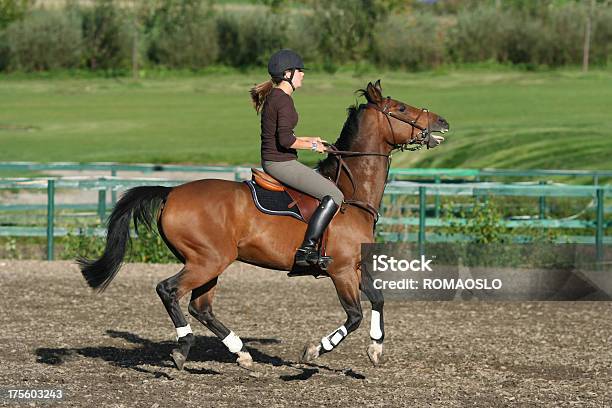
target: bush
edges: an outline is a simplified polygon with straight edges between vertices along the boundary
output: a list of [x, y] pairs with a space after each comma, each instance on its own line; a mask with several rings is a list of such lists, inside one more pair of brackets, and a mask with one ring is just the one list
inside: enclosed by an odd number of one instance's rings
[[482, 7], [474, 10], [464, 11], [460, 12], [457, 16], [456, 24], [451, 28], [446, 45], [450, 57], [452, 61], [460, 63], [473, 62], [478, 62], [490, 60], [503, 60], [500, 56], [500, 52], [508, 26], [512, 24], [512, 16], [510, 12], [498, 10], [491, 7]]
[[[233, 11], [215, 15], [211, 0], [161, 0], [131, 3], [135, 8], [125, 7], [123, 0], [93, 0], [84, 4], [73, 0], [65, 10], [27, 12], [33, 0], [0, 0], [0, 70], [19, 69], [27, 71], [82, 67], [98, 70], [119, 70], [130, 67], [134, 45], [139, 53], [145, 53], [150, 62], [172, 69], [200, 69], [219, 62], [232, 67], [265, 67], [271, 54], [281, 48], [291, 48], [301, 53], [309, 67], [320, 67], [332, 73], [341, 65], [356, 63], [367, 70], [372, 63], [392, 68], [418, 70], [434, 68], [446, 63], [476, 63], [489, 62], [520, 65], [525, 67], [581, 65], [586, 6], [578, 2], [507, 2], [497, 9], [492, 2], [439, 2], [435, 5], [420, 3], [411, 8], [413, 14], [387, 15], [398, 3], [385, 0], [309, 0], [304, 7], [290, 8], [284, 0], [260, 0], [265, 3], [279, 6], [269, 11]], [[612, 51], [612, 8], [598, 2], [594, 13], [590, 60], [593, 65], [607, 65]], [[435, 11], [452, 14], [435, 15]]]
[[574, 64], [580, 64], [582, 60], [584, 37], [585, 16], [583, 8], [569, 4], [563, 7], [550, 9], [546, 14], [536, 21], [532, 21], [532, 25], [539, 27], [538, 33], [539, 47], [526, 57], [531, 59], [534, 63], [551, 66], [558, 66]]
[[594, 16], [591, 53], [591, 60], [593, 64], [607, 65], [612, 55], [612, 7], [598, 9]]
[[353, 31], [352, 28], [355, 24], [355, 13], [349, 11], [332, 4], [329, 8], [316, 11], [313, 20], [313, 26], [319, 34], [318, 42], [317, 43], [322, 60], [328, 66], [328, 70], [333, 71], [333, 66], [345, 63], [351, 60], [360, 59], [358, 55], [364, 53], [362, 42], [358, 31]]
[[127, 256], [127, 260], [130, 262], [167, 263], [175, 263], [179, 262], [166, 245], [160, 235], [157, 231], [149, 231], [144, 229], [140, 231], [137, 238], [131, 240], [131, 244]]
[[[452, 210], [455, 205], [452, 201], [444, 206], [445, 220], [450, 224], [440, 229], [441, 233], [451, 236], [457, 234], [471, 237], [471, 242], [479, 244], [508, 244], [512, 242], [512, 236], [521, 236], [528, 240], [528, 242], [549, 244], [554, 242], [559, 236], [558, 231], [544, 228], [529, 226], [515, 228], [511, 228], [504, 225], [504, 216], [501, 205], [492, 200], [486, 200], [484, 203], [476, 202], [474, 206], [466, 210], [462, 209], [456, 216]], [[465, 222], [461, 222], [462, 218]]]
[[218, 51], [216, 35], [216, 27], [213, 21], [205, 21], [197, 26], [185, 27], [163, 36], [157, 38], [154, 46], [149, 54], [150, 59], [155, 61], [159, 64], [173, 68], [189, 68], [193, 69], [205, 67], [212, 64], [216, 61], [218, 55]]
[[113, 70], [127, 67], [131, 58], [132, 38], [126, 19], [119, 13], [119, 9], [113, 0], [96, 0], [93, 7], [84, 7], [78, 8], [82, 21], [85, 66], [93, 70]]
[[6, 30], [6, 37], [10, 50], [10, 68], [28, 71], [39, 71], [63, 68], [71, 68], [78, 67], [81, 59], [82, 48], [81, 41], [81, 30], [78, 18], [74, 14], [52, 11], [37, 11], [27, 16], [21, 21], [13, 22]]
[[153, 13], [152, 17], [147, 23], [147, 31], [149, 42], [147, 54], [151, 62], [173, 68], [202, 68], [212, 64], [216, 61], [219, 51], [217, 36], [217, 28], [212, 16], [212, 9], [208, 3], [197, 0], [185, 0], [181, 1], [165, 0]]
[[9, 42], [5, 31], [0, 31], [0, 71], [4, 71], [9, 67], [10, 61], [10, 53], [11, 51]]
[[[503, 27], [503, 32], [499, 33], [499, 48], [496, 52], [496, 62], [530, 66], [543, 64], [542, 59], [547, 52], [548, 41], [545, 37], [546, 33], [542, 32], [541, 22], [534, 20], [527, 19], [518, 27], [513, 23], [508, 24]], [[511, 13], [507, 13], [512, 19], [517, 18]]]
[[[466, 211], [462, 210], [459, 214], [459, 219], [464, 219], [466, 223], [462, 223], [454, 217], [450, 211], [445, 211], [449, 222], [449, 226], [441, 228], [442, 233], [449, 235], [460, 234], [470, 236], [473, 242], [482, 244], [501, 243], [506, 243], [507, 236], [511, 233], [510, 229], [503, 225], [503, 217], [500, 208], [491, 202], [485, 203], [477, 203], [470, 209]], [[454, 204], [450, 203], [451, 209]]]
[[280, 15], [273, 15], [262, 12], [249, 13], [251, 14], [226, 13], [219, 16], [217, 20], [218, 39], [221, 52], [219, 62], [236, 67], [267, 66], [268, 60], [271, 54], [284, 46], [288, 43], [286, 32], [287, 23], [286, 16]]
[[284, 47], [298, 51], [303, 58], [308, 68], [316, 63], [321, 61], [321, 55], [318, 47], [319, 35], [313, 23], [313, 16], [308, 14], [301, 13], [292, 15], [288, 23], [286, 31], [286, 43], [282, 46]]
[[312, 20], [312, 26], [319, 35], [317, 44], [323, 62], [330, 70], [334, 70], [336, 64], [368, 59], [374, 47], [373, 41], [373, 34], [380, 28], [379, 24], [387, 13], [383, 3], [373, 0], [314, 0], [314, 14]]
[[379, 64], [395, 68], [407, 68], [413, 70], [419, 70], [437, 67], [444, 62], [445, 54], [443, 39], [443, 28], [436, 17], [430, 14], [425, 14], [417, 16], [395, 15], [390, 17], [374, 35], [374, 44], [376, 60]]
[[[178, 262], [176, 258], [167, 247], [159, 234], [155, 231], [148, 231], [143, 228], [138, 235], [131, 239], [129, 245], [124, 261], [129, 262], [166, 263], [174, 263]], [[80, 257], [90, 259], [96, 259], [100, 257], [104, 251], [106, 242], [105, 238], [72, 234], [57, 240], [60, 259], [73, 260]]]
[[89, 259], [96, 259], [101, 256], [105, 248], [105, 239], [102, 237], [88, 236], [70, 233], [67, 236], [56, 239], [56, 251], [58, 259], [69, 260], [74, 260], [81, 257]]
[[19, 20], [24, 17], [33, 4], [33, 0], [0, 0], [0, 30], [4, 28], [14, 21]]
[[[460, 13], [448, 39], [447, 46], [449, 54], [454, 62], [477, 62], [489, 60], [505, 63], [553, 66], [576, 65], [581, 64], [584, 38], [585, 10], [579, 5], [570, 3], [560, 6], [543, 9], [537, 14], [509, 9], [499, 10], [493, 7], [482, 7]], [[607, 9], [602, 13], [595, 13], [595, 28], [591, 45], [591, 51], [595, 63], [606, 63], [610, 50], [612, 13]]]
[[14, 259], [18, 260], [25, 259], [45, 259], [46, 255], [46, 238], [38, 237], [0, 237], [0, 259]]

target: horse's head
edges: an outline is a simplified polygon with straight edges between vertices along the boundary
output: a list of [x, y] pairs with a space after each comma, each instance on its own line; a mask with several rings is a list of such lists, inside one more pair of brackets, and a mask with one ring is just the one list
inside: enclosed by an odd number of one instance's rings
[[382, 96], [382, 90], [379, 79], [373, 84], [370, 82], [365, 89], [360, 91], [368, 100], [368, 106], [373, 108], [379, 111], [386, 116], [385, 124], [388, 129], [388, 135], [385, 136], [387, 142], [394, 147], [401, 147], [407, 144], [416, 144], [427, 145], [428, 148], [434, 147], [444, 141], [444, 137], [439, 135], [433, 135], [437, 133], [445, 134], [449, 129], [449, 123], [439, 115], [430, 111], [413, 107], [403, 102], [391, 98]]

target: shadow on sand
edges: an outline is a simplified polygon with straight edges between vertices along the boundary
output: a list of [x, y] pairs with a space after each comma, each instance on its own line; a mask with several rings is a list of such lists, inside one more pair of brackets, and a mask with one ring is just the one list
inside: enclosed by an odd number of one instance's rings
[[[173, 369], [174, 365], [169, 358], [172, 349], [176, 347], [176, 342], [170, 341], [155, 342], [132, 333], [123, 331], [107, 330], [106, 334], [112, 338], [120, 338], [138, 347], [124, 347], [106, 346], [75, 348], [36, 348], [37, 363], [57, 366], [61, 365], [77, 356], [96, 359], [101, 359], [117, 367], [125, 368], [153, 375], [156, 379], [161, 377], [172, 379], [171, 375], [159, 369]], [[284, 381], [292, 381], [307, 380], [321, 370], [342, 374], [355, 379], [365, 379], [364, 375], [348, 370], [334, 369], [323, 365], [311, 364], [301, 364], [275, 356], [269, 355], [253, 347], [259, 344], [279, 344], [280, 340], [272, 338], [251, 338], [247, 337], [242, 339], [255, 362], [279, 367], [283, 366], [292, 368], [301, 372], [295, 375], [282, 375], [278, 377]], [[206, 336], [197, 336], [196, 341], [190, 351], [188, 361], [202, 362], [207, 361], [235, 364], [235, 358], [216, 337]], [[221, 372], [205, 368], [193, 368], [185, 367], [184, 371], [194, 374], [221, 375]], [[142, 366], [150, 366], [154, 369], [148, 369]]]

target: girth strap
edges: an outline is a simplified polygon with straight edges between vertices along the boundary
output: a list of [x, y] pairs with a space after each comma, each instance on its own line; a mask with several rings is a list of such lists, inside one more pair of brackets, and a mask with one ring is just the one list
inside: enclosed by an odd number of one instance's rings
[[377, 210], [371, 205], [369, 203], [350, 199], [345, 201], [346, 204], [353, 205], [359, 208], [364, 210], [373, 216], [374, 222], [375, 225], [378, 222], [379, 214]]

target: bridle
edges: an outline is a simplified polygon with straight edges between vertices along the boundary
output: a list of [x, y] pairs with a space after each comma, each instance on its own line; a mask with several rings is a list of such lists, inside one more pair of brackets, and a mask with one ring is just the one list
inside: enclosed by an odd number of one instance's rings
[[[353, 176], [343, 157], [370, 156], [378, 156], [387, 158], [387, 168], [385, 180], [385, 186], [387, 181], [391, 165], [392, 155], [393, 151], [417, 150], [427, 143], [428, 148], [430, 147], [431, 135], [429, 127], [429, 116], [428, 118], [427, 127], [422, 127], [417, 123], [423, 113], [428, 113], [428, 109], [422, 108], [415, 119], [407, 119], [389, 110], [391, 98], [387, 97], [382, 108], [377, 104], [369, 102], [366, 104], [366, 108], [372, 108], [384, 114], [392, 134], [392, 142], [385, 140], [392, 148], [389, 154], [374, 152], [346, 151], [338, 150], [334, 144], [326, 144], [327, 148], [326, 153], [335, 157], [338, 161], [338, 163], [335, 180], [337, 186], [343, 168], [353, 188], [352, 196], [354, 196], [357, 189]], [[408, 124], [412, 126], [411, 136], [408, 142], [402, 143], [397, 143], [394, 130], [390, 120], [391, 117]], [[363, 201], [351, 199], [344, 199], [346, 204], [355, 206], [367, 212], [373, 216], [375, 227], [380, 215], [377, 208], [371, 204]], [[421, 130], [414, 138], [414, 129]], [[407, 147], [411, 144], [418, 144], [414, 147]]]
[[[385, 103], [382, 108], [377, 104], [369, 102], [366, 106], [377, 110], [385, 115], [391, 131], [393, 142], [385, 141], [392, 146], [392, 150], [398, 150], [402, 151], [407, 150], [413, 151], [418, 150], [424, 145], [427, 145], [428, 149], [435, 146], [436, 144], [431, 145], [432, 138], [430, 129], [429, 116], [427, 116], [427, 126], [423, 127], [417, 123], [424, 112], [426, 115], [429, 111], [425, 108], [421, 108], [416, 118], [412, 119], [405, 118], [390, 110], [391, 97], [387, 96], [385, 99]], [[395, 134], [390, 119], [391, 117], [411, 125], [411, 133], [409, 141], [404, 143], [400, 144], [395, 141]], [[416, 136], [414, 135], [415, 129], [420, 130], [420, 131]], [[410, 148], [409, 144], [416, 144], [417, 146]]]

